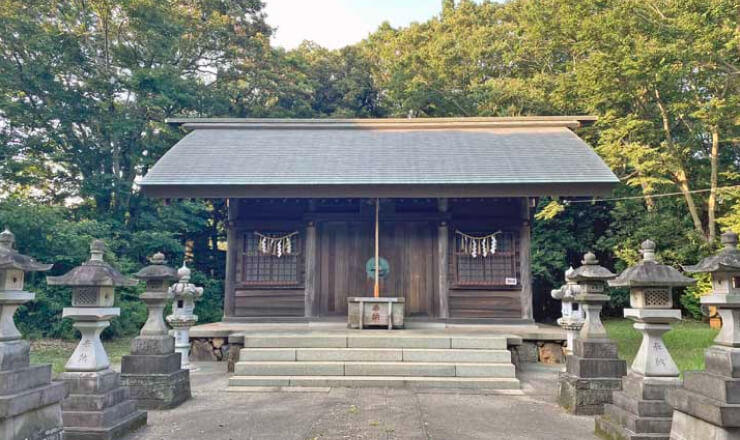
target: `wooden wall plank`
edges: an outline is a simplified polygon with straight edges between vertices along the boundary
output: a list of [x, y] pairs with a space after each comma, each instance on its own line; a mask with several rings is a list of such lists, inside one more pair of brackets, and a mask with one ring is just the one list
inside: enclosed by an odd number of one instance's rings
[[519, 291], [503, 291], [499, 292], [468, 290], [450, 290], [449, 304], [450, 310], [450, 318], [517, 318], [521, 317], [521, 304]]
[[305, 306], [303, 289], [280, 290], [275, 289], [271, 290], [252, 290], [236, 291], [235, 304], [236, 316], [245, 317], [275, 317], [304, 316], [304, 310]]

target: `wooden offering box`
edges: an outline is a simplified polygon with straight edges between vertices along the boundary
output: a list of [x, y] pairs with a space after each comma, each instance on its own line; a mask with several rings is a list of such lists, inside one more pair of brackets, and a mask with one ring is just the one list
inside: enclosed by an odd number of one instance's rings
[[353, 328], [383, 327], [388, 329], [404, 327], [405, 297], [348, 297], [348, 327]]

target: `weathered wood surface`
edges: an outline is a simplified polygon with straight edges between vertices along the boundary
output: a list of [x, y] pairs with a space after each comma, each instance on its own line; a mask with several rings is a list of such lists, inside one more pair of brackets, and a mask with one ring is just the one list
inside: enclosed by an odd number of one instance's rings
[[522, 224], [520, 232], [520, 264], [521, 292], [520, 296], [521, 302], [521, 317], [524, 319], [533, 319], [533, 291], [531, 271], [531, 218], [529, 204], [529, 198], [522, 199]]
[[[449, 210], [409, 211], [408, 204], [401, 208], [390, 206], [381, 211], [381, 256], [389, 260], [391, 271], [390, 277], [382, 282], [382, 295], [387, 296], [403, 296], [406, 300], [407, 315], [415, 317], [470, 318], [518, 318], [531, 316], [531, 277], [529, 273], [529, 228], [522, 229], [522, 200], [511, 199], [483, 202], [467, 200], [449, 201]], [[302, 282], [299, 286], [265, 287], [240, 285], [240, 261], [232, 260], [231, 280], [227, 279], [227, 296], [224, 303], [233, 310], [231, 317], [312, 317], [346, 315], [348, 296], [371, 296], [373, 283], [366, 275], [365, 264], [373, 252], [373, 218], [361, 204], [359, 212], [322, 212], [313, 208], [318, 203], [294, 202], [268, 202], [240, 201], [250, 209], [243, 209], [233, 228], [236, 232], [229, 242], [229, 249], [239, 251], [237, 234], [274, 228], [300, 229], [303, 240], [301, 264]], [[505, 229], [517, 232], [521, 261], [518, 275], [522, 289], [472, 288], [456, 288], [451, 277], [450, 232], [454, 228], [469, 230]]]
[[238, 200], [229, 199], [227, 202], [228, 208], [226, 231], [227, 235], [227, 247], [228, 251], [226, 256], [225, 269], [224, 296], [224, 317], [237, 316], [234, 301], [234, 288], [236, 277], [236, 251], [238, 247], [235, 227], [239, 214], [240, 204]]
[[347, 313], [347, 297], [354, 296], [372, 296], [372, 285], [366, 277], [365, 264], [372, 252], [372, 223], [368, 221], [343, 222], [335, 221], [330, 221], [317, 224], [319, 250], [320, 290], [319, 295], [320, 315], [342, 315]]
[[383, 296], [397, 296], [404, 297], [406, 301], [406, 316], [423, 317], [434, 317], [438, 299], [437, 226], [433, 222], [381, 222], [381, 255], [388, 260], [391, 268], [390, 275], [386, 280], [385, 289], [382, 293]]
[[521, 308], [520, 293], [518, 290], [506, 291], [496, 291], [474, 290], [466, 289], [460, 290], [450, 290], [449, 295], [450, 318], [519, 318], [521, 315]]
[[305, 301], [305, 317], [312, 317], [317, 315], [316, 298], [318, 276], [317, 273], [317, 237], [315, 224], [312, 222], [306, 226], [305, 251], [305, 272], [304, 281], [305, 285], [304, 289]]
[[449, 283], [448, 279], [449, 265], [448, 255], [449, 239], [449, 228], [445, 222], [439, 226], [437, 239], [438, 247], [438, 285], [439, 307], [439, 317], [444, 319], [449, 318]]
[[236, 316], [251, 317], [278, 316], [304, 316], [305, 303], [304, 302], [304, 288], [293, 289], [265, 289], [259, 290], [251, 289], [247, 290], [237, 289], [235, 292], [235, 306]]

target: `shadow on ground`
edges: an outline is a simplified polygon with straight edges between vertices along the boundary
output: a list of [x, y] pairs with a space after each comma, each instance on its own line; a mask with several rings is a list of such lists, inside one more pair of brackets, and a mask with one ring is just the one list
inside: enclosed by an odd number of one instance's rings
[[224, 363], [197, 363], [200, 370], [192, 374], [193, 398], [173, 411], [149, 411], [149, 425], [128, 436], [124, 440], [410, 440], [484, 440], [534, 440], [538, 439], [559, 440], [593, 439], [594, 418], [568, 416], [556, 405], [557, 375], [560, 368], [535, 364], [525, 364], [519, 371], [524, 396], [498, 395], [478, 392], [416, 391], [409, 389], [357, 388], [326, 388], [309, 391], [284, 391], [226, 392], [227, 376]]

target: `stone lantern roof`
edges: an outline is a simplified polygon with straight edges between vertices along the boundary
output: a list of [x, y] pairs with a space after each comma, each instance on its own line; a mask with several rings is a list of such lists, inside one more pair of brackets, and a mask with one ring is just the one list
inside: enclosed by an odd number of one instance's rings
[[604, 281], [614, 279], [616, 275], [604, 267], [599, 265], [595, 255], [591, 252], [589, 252], [584, 255], [584, 259], [581, 261], [582, 265], [574, 270], [569, 277], [572, 280], [577, 282], [582, 281], [587, 281], [600, 280]]
[[134, 286], [138, 283], [137, 280], [126, 277], [103, 260], [103, 255], [107, 245], [101, 240], [94, 240], [91, 244], [91, 258], [86, 262], [63, 275], [54, 277], [47, 277], [47, 283], [50, 285], [73, 286], [111, 286], [115, 287], [130, 286]]
[[165, 256], [160, 252], [158, 252], [149, 259], [151, 265], [144, 267], [133, 276], [136, 278], [142, 280], [173, 280], [178, 279], [177, 272], [174, 268], [169, 267], [165, 265], [166, 263]]
[[684, 270], [688, 273], [701, 273], [724, 272], [729, 272], [740, 271], [740, 250], [738, 250], [738, 234], [731, 231], [728, 231], [721, 235], [721, 242], [725, 247], [716, 254], [705, 258], [695, 265], [683, 266]]
[[40, 263], [36, 261], [31, 257], [20, 254], [14, 249], [15, 235], [6, 229], [0, 235], [0, 270], [13, 269], [21, 270], [26, 272], [39, 271], [48, 271], [54, 265]]
[[609, 282], [609, 286], [615, 287], [665, 286], [669, 287], [688, 286], [696, 283], [695, 279], [683, 276], [679, 271], [672, 267], [656, 262], [655, 255], [656, 244], [651, 240], [645, 240], [641, 246], [641, 252], [643, 255], [643, 260], [637, 264], [626, 269], [622, 272], [614, 279]]

